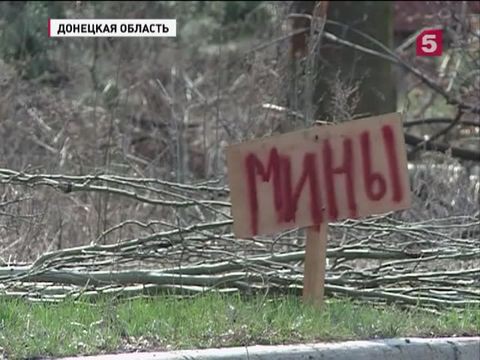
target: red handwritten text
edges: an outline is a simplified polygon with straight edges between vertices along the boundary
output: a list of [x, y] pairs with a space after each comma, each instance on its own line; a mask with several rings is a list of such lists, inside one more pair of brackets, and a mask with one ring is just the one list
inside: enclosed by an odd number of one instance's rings
[[[356, 185], [356, 176], [362, 176], [364, 187], [363, 192], [366, 199], [373, 202], [381, 201], [390, 192], [394, 202], [401, 202], [404, 195], [402, 190], [401, 175], [395, 141], [394, 131], [390, 125], [384, 125], [381, 129], [384, 156], [388, 166], [387, 174], [379, 171], [374, 161], [371, 139], [374, 135], [365, 130], [356, 136], [343, 137], [341, 141], [342, 153], [335, 153], [330, 139], [326, 139], [318, 144], [318, 151], [306, 152], [302, 155], [302, 162], [300, 176], [295, 179], [292, 170], [292, 158], [287, 154], [281, 154], [275, 146], [270, 149], [265, 163], [253, 152], [249, 152], [245, 157], [245, 163], [251, 231], [253, 235], [258, 234], [259, 210], [258, 181], [272, 183], [273, 205], [278, 223], [284, 223], [295, 222], [301, 195], [308, 190], [309, 205], [308, 209], [312, 224], [318, 225], [324, 221], [323, 210], [328, 216], [328, 221], [336, 221], [340, 215], [339, 205], [352, 219], [358, 216], [359, 192], [363, 190]], [[338, 194], [345, 194], [346, 204], [339, 204]], [[354, 169], [361, 168], [361, 174], [355, 174]], [[322, 199], [322, 186], [326, 198]], [[379, 151], [378, 146], [375, 151]]]

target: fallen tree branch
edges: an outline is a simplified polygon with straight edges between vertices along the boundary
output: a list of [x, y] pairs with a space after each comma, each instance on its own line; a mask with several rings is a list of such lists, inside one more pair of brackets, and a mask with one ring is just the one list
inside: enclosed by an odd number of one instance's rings
[[410, 158], [414, 157], [415, 154], [422, 148], [426, 147], [426, 145], [432, 143], [436, 140], [450, 131], [459, 123], [463, 114], [462, 110], [458, 110], [456, 115], [452, 122], [447, 126], [436, 133], [427, 139], [416, 145], [415, 145], [413, 149], [409, 151], [408, 156]]
[[[463, 160], [474, 161], [480, 161], [480, 152], [466, 149], [462, 149], [457, 147], [453, 147], [449, 145], [444, 143], [424, 142], [424, 140], [414, 135], [405, 133], [404, 135], [406, 143], [413, 146], [417, 146], [422, 143], [424, 143], [424, 147], [427, 150], [443, 152], [451, 151], [452, 156]], [[412, 160], [412, 156], [408, 156], [408, 160]]]
[[[428, 118], [426, 119], [412, 120], [403, 122], [403, 127], [405, 128], [409, 128], [415, 126], [424, 125], [428, 125], [444, 123], [448, 123], [448, 124], [452, 123], [455, 119], [447, 118]], [[458, 124], [462, 126], [473, 127], [480, 127], [480, 122], [474, 121], [464, 120], [460, 120]]]

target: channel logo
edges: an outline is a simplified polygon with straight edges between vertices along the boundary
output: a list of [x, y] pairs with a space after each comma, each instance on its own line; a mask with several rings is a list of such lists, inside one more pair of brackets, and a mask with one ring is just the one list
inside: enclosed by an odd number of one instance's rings
[[426, 29], [419, 34], [416, 39], [416, 56], [441, 56], [443, 51], [443, 33], [442, 29]]

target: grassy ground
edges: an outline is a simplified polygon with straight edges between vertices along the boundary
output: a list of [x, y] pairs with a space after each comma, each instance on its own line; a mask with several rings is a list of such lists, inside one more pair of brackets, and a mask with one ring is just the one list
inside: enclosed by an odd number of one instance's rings
[[208, 295], [186, 300], [165, 297], [119, 301], [104, 299], [93, 304], [88, 302], [67, 302], [59, 304], [40, 304], [17, 300], [0, 300], [0, 351], [10, 359], [22, 359], [40, 356], [60, 356], [136, 350], [161, 350], [261, 344], [269, 344], [356, 339], [387, 338], [401, 336], [429, 336], [478, 335], [480, 324], [480, 307], [463, 311], [449, 310], [437, 315], [414, 310], [403, 311], [392, 306], [381, 308], [345, 300], [329, 300], [323, 312], [302, 304], [298, 298], [288, 297], [267, 300], [263, 298], [243, 299], [237, 296]]

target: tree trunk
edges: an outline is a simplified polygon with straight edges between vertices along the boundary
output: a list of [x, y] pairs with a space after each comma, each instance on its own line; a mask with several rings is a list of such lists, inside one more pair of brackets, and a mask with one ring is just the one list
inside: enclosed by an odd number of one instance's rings
[[[346, 95], [345, 85], [353, 87], [358, 83], [358, 105], [349, 114], [361, 117], [396, 111], [396, 93], [393, 69], [390, 63], [380, 58], [362, 53], [346, 46], [324, 41], [321, 49], [319, 69], [315, 94], [318, 104], [317, 118], [332, 120], [336, 112], [333, 104], [342, 105], [341, 97]], [[353, 31], [349, 27], [356, 29], [370, 36], [391, 49], [393, 42], [393, 10], [392, 3], [387, 1], [335, 1], [330, 3], [327, 19], [342, 23], [346, 26], [330, 24], [326, 25], [325, 31], [350, 42], [382, 51], [370, 41]], [[337, 75], [343, 85], [343, 94], [338, 94], [342, 87], [332, 85]], [[337, 121], [347, 120], [344, 118], [336, 118]]]

